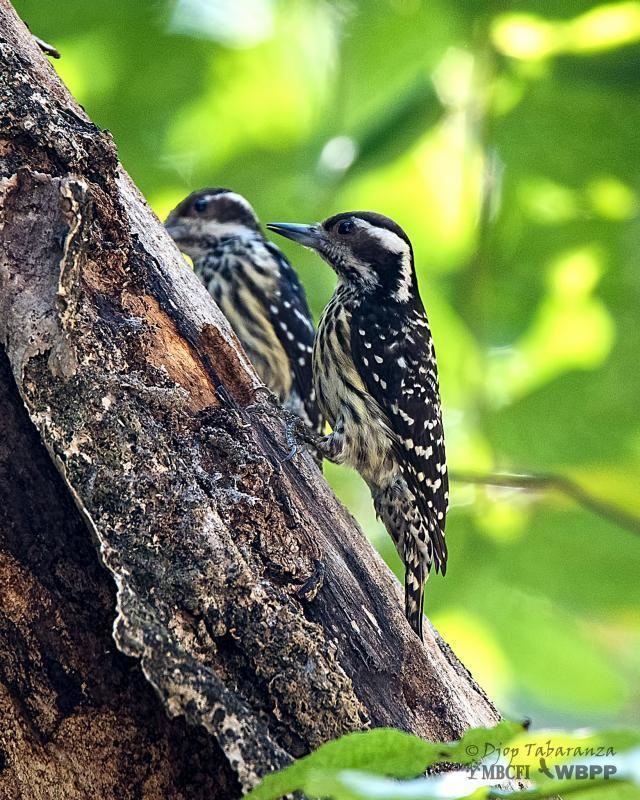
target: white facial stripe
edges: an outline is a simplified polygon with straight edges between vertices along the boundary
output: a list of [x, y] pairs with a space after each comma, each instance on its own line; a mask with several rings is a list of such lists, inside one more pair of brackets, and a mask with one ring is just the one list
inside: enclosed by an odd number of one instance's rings
[[360, 221], [360, 225], [366, 226], [367, 231], [378, 240], [383, 248], [387, 251], [401, 255], [401, 263], [400, 272], [397, 290], [393, 294], [395, 300], [399, 302], [406, 303], [410, 298], [413, 279], [411, 252], [410, 248], [406, 241], [392, 231], [385, 228], [381, 228], [364, 221]]
[[[212, 237], [218, 239], [225, 237], [232, 237], [246, 241], [250, 241], [256, 238], [256, 231], [236, 222], [229, 222], [221, 223], [214, 220], [206, 220], [190, 218], [180, 220], [173, 234], [179, 244], [180, 249], [192, 258], [198, 258], [204, 254], [209, 246], [203, 237]], [[204, 246], [200, 240], [204, 241]]]
[[364, 220], [358, 221], [367, 231], [371, 235], [377, 239], [385, 250], [395, 253], [406, 253], [408, 256], [410, 253], [408, 244], [399, 236], [392, 231], [372, 225]]
[[210, 236], [218, 238], [228, 237], [232, 236], [242, 238], [255, 236], [254, 230], [238, 222], [222, 222], [213, 219], [199, 220], [202, 232]]
[[393, 297], [399, 302], [406, 303], [410, 298], [410, 291], [413, 279], [412, 268], [410, 253], [407, 248], [407, 252], [403, 253], [398, 287]]
[[223, 196], [238, 204], [242, 206], [255, 217], [255, 211], [247, 200], [241, 195], [234, 192], [226, 192]]

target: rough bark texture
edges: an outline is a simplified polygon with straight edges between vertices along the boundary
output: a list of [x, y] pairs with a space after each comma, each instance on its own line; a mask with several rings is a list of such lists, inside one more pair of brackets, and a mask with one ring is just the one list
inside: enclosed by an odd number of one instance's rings
[[237, 781], [214, 739], [180, 718], [170, 721], [135, 661], [124, 656], [115, 647], [111, 633], [115, 595], [114, 583], [100, 564], [85, 525], [27, 415], [12, 378], [6, 354], [0, 354], [0, 797], [7, 800], [42, 798], [81, 800], [88, 798], [158, 797], [184, 800], [234, 797], [238, 792]]
[[[111, 136], [94, 126], [62, 85], [7, 1], [0, 0], [0, 339], [2, 358], [0, 497], [3, 528], [0, 543], [0, 651], [0, 793], [10, 797], [235, 797], [266, 773], [339, 734], [373, 725], [393, 725], [428, 738], [454, 739], [470, 724], [493, 724], [496, 710], [435, 631], [428, 627], [423, 647], [404, 620], [399, 586], [305, 454], [279, 466], [285, 451], [281, 424], [255, 402], [257, 380], [223, 318], [118, 163]], [[60, 473], [43, 457], [43, 444]], [[324, 580], [313, 583], [321, 563]]]

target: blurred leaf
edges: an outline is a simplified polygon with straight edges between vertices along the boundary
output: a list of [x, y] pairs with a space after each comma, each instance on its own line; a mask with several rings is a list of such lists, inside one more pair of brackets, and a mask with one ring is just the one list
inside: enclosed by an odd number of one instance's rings
[[560, 794], [580, 800], [588, 798], [592, 800], [599, 789], [602, 798], [609, 800], [631, 800], [637, 798], [640, 778], [635, 771], [633, 779], [586, 779], [545, 781], [525, 791], [515, 790], [503, 790], [487, 787], [475, 788], [473, 781], [467, 780], [465, 788], [464, 777], [454, 783], [453, 775], [448, 781], [440, 776], [421, 779], [408, 783], [399, 783], [389, 779], [357, 772], [344, 772], [334, 774], [312, 773], [307, 790], [315, 797], [321, 796], [341, 800], [428, 800], [498, 800], [516, 798], [527, 800], [545, 800], [549, 798], [557, 798]]
[[396, 778], [410, 778], [424, 772], [427, 767], [443, 761], [469, 763], [476, 759], [479, 752], [489, 741], [498, 748], [523, 730], [522, 724], [505, 721], [490, 729], [480, 728], [467, 731], [460, 741], [452, 744], [432, 743], [391, 728], [378, 728], [367, 732], [350, 734], [320, 746], [314, 753], [299, 760], [283, 770], [266, 776], [261, 784], [247, 795], [255, 800], [273, 800], [294, 791], [307, 789], [307, 782], [312, 774], [319, 771], [333, 773], [339, 770], [368, 770], [375, 774], [392, 776]]
[[359, 154], [352, 171], [371, 170], [404, 154], [414, 143], [420, 139], [432, 128], [442, 115], [442, 108], [432, 83], [427, 76], [420, 76], [402, 95], [385, 103], [384, 111], [371, 117], [368, 128], [364, 129], [357, 138]]
[[[388, 728], [350, 735], [321, 746], [316, 752], [279, 772], [268, 776], [247, 796], [259, 800], [274, 800], [287, 792], [302, 791], [308, 796], [333, 798], [337, 800], [367, 800], [374, 797], [386, 800], [452, 798], [526, 798], [540, 800], [560, 794], [581, 796], [584, 791], [592, 792], [599, 787], [613, 798], [623, 798], [626, 793], [617, 791], [625, 785], [640, 785], [640, 731], [606, 731], [584, 735], [554, 731], [523, 732], [522, 725], [504, 722], [492, 729], [471, 729], [459, 742], [448, 745], [427, 743]], [[493, 788], [497, 780], [481, 777], [483, 764], [489, 768], [512, 766], [529, 768], [534, 787], [525, 791]], [[424, 771], [425, 767], [444, 759], [451, 763], [474, 765], [466, 772], [447, 772], [407, 781], [400, 780]]]

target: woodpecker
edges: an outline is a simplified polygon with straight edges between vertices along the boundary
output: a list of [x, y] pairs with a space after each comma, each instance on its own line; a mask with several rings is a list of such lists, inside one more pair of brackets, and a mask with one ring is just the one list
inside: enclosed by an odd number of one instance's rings
[[244, 197], [228, 189], [212, 188], [193, 192], [171, 212], [164, 225], [181, 250], [192, 259], [194, 270], [232, 326], [260, 378], [284, 405], [303, 419], [314, 430], [321, 431], [323, 423], [317, 405], [312, 378], [312, 356], [314, 328], [303, 287], [285, 255], [264, 236], [254, 210]]
[[319, 453], [331, 461], [351, 465], [361, 474], [371, 491], [375, 509], [392, 538], [405, 567], [405, 613], [413, 629], [422, 640], [422, 610], [424, 585], [433, 564], [436, 571], [446, 573], [447, 548], [444, 536], [448, 499], [448, 481], [435, 350], [427, 317], [418, 289], [411, 242], [400, 226], [386, 216], [370, 212], [349, 212], [333, 216], [322, 223], [310, 225], [274, 223], [267, 228], [314, 250], [334, 269], [338, 278], [337, 287], [322, 316], [314, 343], [313, 362], [314, 385], [320, 408], [333, 430], [323, 437], [302, 434], [302, 438], [316, 446]]

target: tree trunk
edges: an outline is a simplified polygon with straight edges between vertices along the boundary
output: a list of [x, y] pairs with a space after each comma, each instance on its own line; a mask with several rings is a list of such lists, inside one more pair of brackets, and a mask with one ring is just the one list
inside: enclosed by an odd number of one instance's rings
[[427, 625], [424, 647], [405, 622], [399, 586], [305, 453], [284, 464], [283, 424], [255, 400], [256, 376], [220, 313], [119, 164], [111, 136], [94, 126], [63, 86], [7, 0], [0, 0], [0, 382], [0, 636], [0, 796], [11, 798], [186, 798], [235, 797], [265, 774], [337, 735], [369, 726], [392, 725], [430, 739], [454, 739], [469, 725], [495, 723], [497, 712], [437, 633]]

